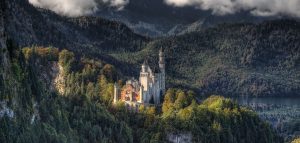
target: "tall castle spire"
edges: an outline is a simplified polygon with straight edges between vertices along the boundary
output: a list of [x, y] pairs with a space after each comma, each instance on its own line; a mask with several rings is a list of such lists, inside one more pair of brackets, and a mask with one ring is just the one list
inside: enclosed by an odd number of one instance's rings
[[160, 83], [162, 94], [166, 93], [165, 92], [165, 58], [163, 50], [162, 46], [159, 52], [159, 66], [161, 73], [161, 78]]
[[163, 70], [164, 72], [165, 68], [165, 61], [163, 49], [161, 48], [159, 52], [159, 67], [161, 71]]
[[119, 87], [117, 83], [115, 83], [114, 86], [114, 96], [113, 103], [116, 104], [118, 100], [119, 96]]
[[[165, 92], [165, 58], [163, 49], [161, 48], [158, 54], [159, 54], [159, 60], [158, 62], [159, 66], [159, 70], [155, 69], [151, 69], [147, 62], [147, 60], [145, 60], [141, 67], [139, 81], [135, 80], [129, 80], [126, 82], [126, 87], [121, 89], [120, 89], [117, 83], [114, 84], [114, 98], [113, 102], [115, 103], [119, 100], [125, 101], [126, 105], [134, 106], [146, 103], [153, 103], [149, 101], [154, 101], [154, 104], [159, 105], [163, 96]], [[130, 97], [130, 100], [127, 98]]]

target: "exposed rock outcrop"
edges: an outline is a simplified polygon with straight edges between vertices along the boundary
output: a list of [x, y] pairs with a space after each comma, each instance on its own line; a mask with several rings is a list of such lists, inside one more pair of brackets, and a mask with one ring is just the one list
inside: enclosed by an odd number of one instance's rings
[[190, 133], [181, 133], [177, 134], [173, 133], [169, 133], [167, 136], [168, 141], [172, 143], [192, 143], [192, 134]]
[[[63, 67], [57, 63], [57, 64], [54, 65], [52, 69], [58, 69], [58, 71], [53, 82], [53, 84], [55, 88], [58, 92], [59, 93], [61, 94], [59, 95], [64, 95], [66, 86], [66, 82], [65, 78], [64, 71]], [[53, 70], [56, 71], [57, 71], [57, 70]]]
[[2, 118], [4, 116], [8, 116], [10, 118], [14, 118], [14, 111], [7, 106], [7, 102], [5, 101], [1, 102], [0, 103], [0, 118]]

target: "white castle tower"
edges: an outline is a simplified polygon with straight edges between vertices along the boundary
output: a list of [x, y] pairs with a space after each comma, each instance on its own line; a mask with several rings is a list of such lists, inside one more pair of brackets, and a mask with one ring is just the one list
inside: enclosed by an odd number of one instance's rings
[[[123, 99], [124, 100], [126, 104], [130, 104], [132, 106], [138, 106], [138, 104], [154, 104], [159, 105], [161, 101], [161, 97], [165, 92], [165, 62], [164, 53], [162, 49], [160, 49], [159, 54], [159, 60], [158, 62], [159, 66], [159, 70], [153, 71], [152, 70], [146, 61], [142, 64], [140, 74], [139, 81], [134, 80], [134, 79], [128, 81], [132, 81], [130, 82], [126, 82], [126, 86], [123, 92], [121, 92], [121, 97], [120, 95], [119, 88], [115, 83], [114, 98], [114, 103], [116, 103], [119, 99]], [[131, 96], [128, 100], [127, 96]]]
[[119, 87], [117, 83], [115, 83], [114, 86], [114, 98], [113, 103], [116, 104], [119, 98], [118, 95], [119, 97]]

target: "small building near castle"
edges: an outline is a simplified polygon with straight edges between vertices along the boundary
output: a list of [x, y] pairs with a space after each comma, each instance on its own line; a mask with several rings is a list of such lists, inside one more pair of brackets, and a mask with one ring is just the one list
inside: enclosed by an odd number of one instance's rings
[[113, 102], [116, 103], [119, 101], [121, 101], [125, 102], [125, 104], [130, 106], [137, 107], [140, 105], [150, 105], [148, 104], [160, 105], [161, 103], [161, 98], [162, 96], [165, 92], [165, 63], [164, 54], [162, 50], [162, 48], [159, 52], [159, 59], [158, 64], [159, 66], [158, 70], [152, 70], [146, 61], [142, 64], [140, 74], [139, 80], [134, 79], [134, 78], [127, 81], [126, 80], [126, 85], [122, 88], [120, 88], [115, 82], [114, 89], [114, 98]]

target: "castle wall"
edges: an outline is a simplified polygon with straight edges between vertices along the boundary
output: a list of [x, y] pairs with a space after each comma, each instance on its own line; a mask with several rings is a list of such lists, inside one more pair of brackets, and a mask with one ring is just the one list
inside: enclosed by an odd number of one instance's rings
[[144, 87], [144, 91], [147, 91], [149, 87], [149, 74], [145, 72], [141, 72], [140, 75], [140, 84]]
[[117, 102], [119, 98], [119, 88], [117, 84], [115, 82], [114, 87], [114, 98], [113, 102], [116, 103], [117, 103]]
[[[155, 104], [160, 104], [161, 93], [166, 91], [165, 90], [165, 70], [164, 55], [162, 51], [160, 51], [159, 56], [159, 63], [160, 73], [153, 73], [150, 67], [145, 62], [142, 66], [142, 68], [140, 74], [139, 81], [137, 81], [133, 79], [126, 82], [127, 83], [125, 84], [132, 85], [133, 89], [129, 91], [134, 94], [131, 96], [130, 101], [125, 101], [126, 104], [137, 104], [146, 104], [150, 102], [151, 98], [153, 98]], [[118, 87], [115, 87], [114, 103], [118, 100], [123, 97], [123, 94], [119, 95]]]

